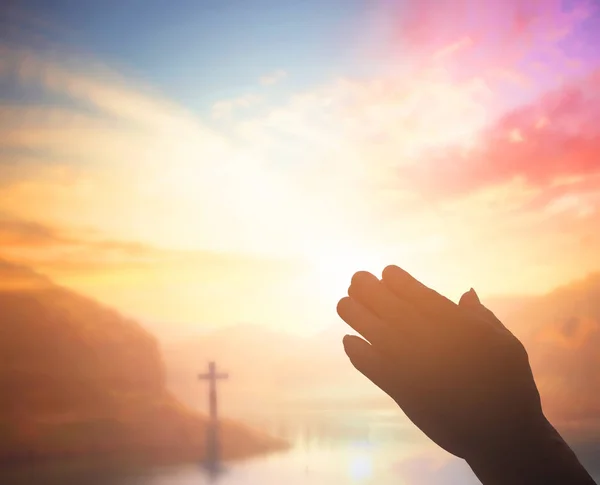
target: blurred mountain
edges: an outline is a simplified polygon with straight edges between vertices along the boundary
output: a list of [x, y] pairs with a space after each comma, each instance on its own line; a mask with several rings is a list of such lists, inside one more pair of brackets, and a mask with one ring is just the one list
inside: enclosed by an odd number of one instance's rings
[[[26, 268], [0, 261], [0, 461], [84, 455], [130, 457], [137, 460], [200, 460], [205, 454], [206, 418], [180, 403], [166, 388], [164, 367], [156, 340], [134, 321], [123, 317], [116, 312], [89, 299], [54, 284], [46, 278]], [[224, 458], [235, 458], [282, 447], [283, 443], [237, 423], [226, 421], [221, 426]]]
[[505, 317], [505, 323], [524, 343], [528, 351], [532, 368], [540, 391], [545, 412], [557, 425], [580, 436], [600, 437], [600, 272], [558, 288], [545, 296], [532, 297], [515, 308]]

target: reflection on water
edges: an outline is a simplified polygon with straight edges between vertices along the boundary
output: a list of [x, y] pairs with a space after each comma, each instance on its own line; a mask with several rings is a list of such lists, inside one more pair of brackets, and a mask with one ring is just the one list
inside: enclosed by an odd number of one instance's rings
[[50, 465], [40, 466], [24, 471], [0, 474], [0, 482], [4, 485], [119, 485], [243, 485], [247, 484], [284, 485], [306, 484], [315, 485], [420, 484], [424, 485], [475, 484], [479, 483], [463, 461], [452, 458], [432, 445], [417, 431], [396, 414], [372, 413], [360, 415], [340, 412], [333, 414], [329, 412], [300, 416], [271, 418], [259, 417], [247, 418], [274, 434], [284, 437], [294, 443], [292, 450], [227, 465], [221, 473], [211, 475], [198, 463], [166, 467], [158, 467], [140, 471], [108, 471], [89, 466], [69, 465]]

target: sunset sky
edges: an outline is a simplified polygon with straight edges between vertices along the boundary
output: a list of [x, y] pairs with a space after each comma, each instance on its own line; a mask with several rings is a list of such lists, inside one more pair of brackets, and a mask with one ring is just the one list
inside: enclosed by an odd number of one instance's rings
[[600, 268], [600, 4], [596, 1], [441, 0], [397, 1], [314, 0], [300, 1], [248, 0], [163, 1], [153, 0], [95, 2], [26, 0], [9, 2], [0, 14], [0, 257], [28, 265], [60, 282], [137, 317], [162, 337], [193, 333], [210, 327], [244, 323], [262, 324], [299, 333], [316, 331], [336, 321], [335, 307], [356, 269], [378, 272], [394, 262], [453, 299], [472, 286], [482, 295], [541, 293]]

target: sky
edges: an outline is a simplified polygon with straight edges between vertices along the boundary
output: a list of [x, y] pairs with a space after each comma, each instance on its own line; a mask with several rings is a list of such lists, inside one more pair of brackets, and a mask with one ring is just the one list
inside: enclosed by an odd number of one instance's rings
[[356, 270], [379, 272], [393, 262], [454, 300], [472, 286], [482, 295], [539, 294], [600, 269], [600, 93], [600, 13], [598, 1], [516, 0], [324, 1], [110, 1], [100, 2], [12, 0], [0, 12], [0, 257], [30, 266], [57, 281], [140, 319], [164, 339], [231, 324], [259, 324], [300, 333], [313, 333], [337, 321], [335, 307]]

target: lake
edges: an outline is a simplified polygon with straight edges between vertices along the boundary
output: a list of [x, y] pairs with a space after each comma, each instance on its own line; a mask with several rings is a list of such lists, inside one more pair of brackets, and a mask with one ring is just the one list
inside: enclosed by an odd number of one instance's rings
[[352, 485], [367, 484], [388, 485], [417, 484], [426, 485], [475, 484], [479, 483], [465, 463], [440, 450], [426, 439], [396, 412], [327, 412], [306, 413], [302, 416], [253, 419], [274, 434], [287, 438], [294, 446], [288, 451], [254, 458], [245, 461], [226, 464], [224, 471], [215, 477], [210, 475], [198, 462], [174, 466], [150, 468], [139, 471], [105, 471], [92, 466], [48, 464], [24, 470], [0, 473], [0, 484], [5, 485], [243, 485], [249, 484], [266, 485], [326, 485]]

